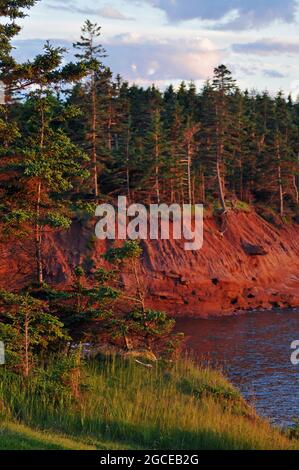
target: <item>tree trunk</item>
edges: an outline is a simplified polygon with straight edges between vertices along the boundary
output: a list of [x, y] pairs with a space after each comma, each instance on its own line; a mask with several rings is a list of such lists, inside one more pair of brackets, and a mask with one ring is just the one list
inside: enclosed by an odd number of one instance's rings
[[277, 153], [277, 161], [278, 165], [277, 169], [278, 173], [278, 182], [279, 192], [280, 210], [280, 215], [283, 216], [284, 214], [284, 195], [282, 179], [281, 157], [280, 150], [280, 146], [278, 140], [276, 145]]
[[112, 106], [110, 101], [109, 106], [109, 110], [108, 127], [108, 148], [111, 153], [112, 150], [112, 132], [111, 134], [112, 126]]
[[[8, 126], [9, 122], [9, 105], [11, 97], [10, 97], [8, 92], [9, 88], [6, 84], [6, 87], [4, 84], [4, 91], [3, 89], [4, 99], [4, 103], [3, 107], [4, 111], [4, 117], [6, 125]], [[5, 149], [7, 149], [9, 148], [9, 144], [8, 139], [4, 138], [4, 140], [3, 144]], [[0, 104], [1, 106], [1, 102]]]
[[29, 318], [27, 312], [25, 315], [24, 334], [24, 357], [23, 372], [25, 377], [28, 377], [29, 375], [30, 368], [29, 361]]
[[280, 208], [280, 215], [283, 216], [284, 214], [284, 196], [282, 182], [282, 178], [281, 167], [279, 164], [278, 168], [278, 172], [279, 190]]
[[244, 195], [244, 183], [243, 166], [243, 162], [241, 157], [240, 159], [239, 165], [240, 169], [240, 200], [243, 201]]
[[40, 181], [39, 181], [37, 189], [36, 213], [35, 234], [36, 259], [37, 275], [37, 280], [40, 287], [43, 283], [43, 275], [42, 252], [42, 229], [40, 225], [40, 210], [41, 194], [42, 186]]
[[192, 157], [191, 143], [189, 142], [188, 141], [187, 150], [187, 168], [188, 186], [188, 193], [189, 203], [191, 206], [192, 202], [192, 177], [191, 173]]
[[221, 173], [221, 166], [219, 157], [217, 156], [216, 168], [218, 185], [219, 196], [223, 212], [226, 212], [227, 210], [225, 199], [224, 191], [223, 187], [223, 183]]
[[195, 199], [196, 201], [195, 192], [195, 187], [196, 183], [195, 176], [193, 176], [192, 181], [192, 204], [195, 205]]
[[114, 134], [115, 144], [115, 149], [118, 153], [119, 149], [119, 137], [117, 133]]
[[130, 137], [131, 139], [130, 129], [128, 128], [127, 136], [126, 155], [126, 177], [127, 195], [127, 196], [130, 201], [130, 165], [129, 167], [130, 159]]
[[145, 301], [145, 297], [143, 289], [141, 285], [141, 283], [137, 268], [137, 264], [136, 260], [133, 260], [132, 265], [134, 275], [136, 283], [136, 292], [138, 301], [139, 301], [142, 308], [143, 313], [145, 313], [146, 308]]
[[[40, 287], [43, 283], [43, 276], [42, 253], [42, 228], [40, 224], [40, 210], [42, 190], [42, 184], [39, 178], [37, 185], [36, 204], [36, 210], [35, 233], [35, 241], [36, 257], [37, 279], [38, 284]], [[45, 119], [43, 103], [42, 102], [41, 109], [41, 119], [40, 142], [40, 148], [41, 152], [43, 152], [45, 141]]]
[[92, 78], [92, 154], [93, 176], [94, 196], [97, 201], [99, 195], [98, 184], [97, 158], [97, 148], [96, 144], [97, 138], [97, 120], [96, 97], [96, 86], [95, 73], [93, 73]]
[[158, 139], [158, 135], [156, 133], [155, 138], [155, 162], [156, 160], [155, 169], [155, 185], [156, 191], [157, 203], [160, 204], [160, 190], [159, 171], [159, 156], [160, 156]]
[[295, 198], [297, 205], [299, 202], [299, 193], [297, 184], [297, 180], [296, 175], [293, 175], [293, 185], [295, 193]]
[[205, 175], [203, 171], [201, 178], [202, 184], [202, 202], [205, 203], [206, 201], [206, 192], [205, 185], [206, 187], [205, 180]]
[[[145, 292], [142, 286], [137, 267], [137, 262], [134, 258], [133, 263], [133, 270], [136, 283], [137, 291], [137, 298], [142, 308], [142, 311], [144, 319], [144, 324], [146, 328], [148, 328], [148, 324], [146, 321], [146, 309], [145, 296]], [[148, 349], [150, 349], [150, 345], [146, 339], [146, 343], [148, 347]]]
[[223, 212], [226, 212], [227, 210], [225, 199], [225, 195], [224, 190], [222, 176], [221, 171], [222, 155], [223, 145], [221, 131], [221, 116], [219, 116], [219, 110], [217, 106], [216, 110], [217, 128], [216, 127], [217, 140], [217, 144], [216, 167], [216, 172], [217, 176], [218, 188], [219, 197]]

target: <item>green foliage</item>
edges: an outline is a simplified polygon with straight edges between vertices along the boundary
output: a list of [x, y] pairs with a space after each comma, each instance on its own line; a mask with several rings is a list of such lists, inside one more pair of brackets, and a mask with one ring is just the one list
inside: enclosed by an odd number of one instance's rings
[[3, 223], [11, 225], [17, 224], [21, 224], [28, 221], [32, 217], [32, 213], [29, 212], [22, 209], [15, 209], [17, 210], [13, 210], [9, 213], [4, 215], [3, 219]]
[[90, 219], [94, 217], [97, 204], [93, 202], [81, 201], [79, 201], [72, 205], [72, 206], [75, 216], [80, 222], [84, 223]]
[[[40, 289], [39, 295], [50, 303], [51, 311], [60, 316], [65, 325], [76, 331], [76, 338], [96, 345], [112, 343], [117, 348], [121, 350], [128, 350], [134, 348], [147, 348], [169, 357], [178, 350], [181, 336], [172, 334], [175, 322], [162, 312], [147, 309], [144, 302], [143, 296], [138, 287], [140, 283], [136, 264], [142, 252], [139, 243], [130, 241], [123, 244], [123, 246], [110, 248], [104, 256], [105, 260], [114, 265], [115, 269], [106, 269], [102, 267], [87, 273], [82, 265], [74, 269], [74, 280], [72, 286], [62, 293], [55, 292], [47, 287]], [[125, 291], [121, 277], [120, 267], [128, 262], [133, 262], [133, 270], [136, 276], [137, 288], [136, 296], [130, 295]]]
[[47, 304], [35, 298], [28, 294], [16, 294], [4, 290], [0, 290], [0, 311], [1, 315], [0, 328], [0, 338], [5, 342], [7, 355], [8, 366], [19, 369], [27, 376], [37, 359], [39, 354], [45, 351], [50, 347], [55, 346], [68, 339], [63, 328], [64, 326], [58, 318], [49, 312]]
[[101, 65], [100, 59], [105, 57], [105, 50], [101, 45], [97, 43], [97, 40], [101, 34], [101, 27], [96, 24], [92, 24], [90, 20], [86, 20], [82, 28], [82, 33], [80, 41], [74, 44], [74, 48], [81, 52], [76, 53], [76, 58], [80, 59], [84, 63], [87, 65], [90, 71], [97, 71]]
[[[83, 150], [71, 140], [62, 127], [66, 121], [80, 115], [80, 110], [74, 106], [65, 106], [55, 92], [66, 83], [75, 80], [75, 71], [73, 66], [72, 74], [68, 77], [62, 63], [65, 50], [59, 47], [55, 48], [46, 43], [42, 54], [20, 66], [15, 65], [6, 78], [12, 82], [17, 81], [17, 87], [23, 89], [30, 85], [35, 85], [34, 91], [28, 92], [26, 100], [18, 106], [18, 111], [14, 119], [14, 125], [18, 130], [18, 134], [6, 139], [5, 148], [13, 147], [7, 153], [3, 170], [9, 174], [2, 196], [7, 202], [4, 221], [9, 227], [5, 230], [8, 234], [13, 222], [18, 224], [18, 236], [31, 234], [35, 244], [33, 255], [36, 263], [36, 278], [39, 283], [43, 284], [43, 238], [46, 229], [68, 229], [71, 223], [70, 216], [70, 196], [74, 189], [74, 184], [80, 183], [90, 176], [84, 165], [88, 158]], [[78, 67], [77, 78], [82, 76], [82, 67]], [[31, 214], [31, 218], [23, 216], [26, 212]], [[16, 152], [17, 156], [11, 157], [12, 150]], [[7, 119], [7, 109], [5, 109]]]
[[84, 269], [80, 266], [79, 266], [75, 268], [74, 273], [74, 274], [78, 280], [79, 279], [82, 278], [85, 274], [85, 273]]
[[45, 221], [44, 219], [44, 224], [50, 227], [55, 228], [67, 229], [69, 228], [71, 224], [71, 220], [59, 213], [51, 212], [50, 211], [47, 215]]
[[3, 72], [11, 67], [15, 66], [15, 63], [11, 56], [12, 47], [11, 40], [20, 32], [21, 28], [15, 20], [24, 18], [26, 15], [26, 10], [33, 6], [38, 0], [1, 0], [0, 11], [0, 17], [8, 21], [6, 24], [1, 21], [0, 26], [0, 81], [3, 77]]
[[121, 247], [113, 247], [107, 250], [104, 256], [103, 255], [104, 259], [110, 263], [118, 265], [123, 263], [129, 260], [135, 260], [139, 259], [142, 253], [142, 249], [140, 245], [139, 241], [125, 241]]
[[[0, 105], [0, 137], [1, 141], [5, 143], [6, 149], [6, 153], [8, 148], [15, 143], [17, 139], [21, 137], [20, 132], [16, 123], [14, 122], [9, 122], [7, 118], [7, 111], [5, 107]], [[5, 151], [4, 149], [0, 147], [0, 154], [4, 154], [5, 156]]]
[[[18, 65], [11, 56], [11, 39], [20, 31], [14, 20], [21, 17], [35, 1], [4, 2], [3, 15], [9, 23], [1, 26], [1, 77], [9, 88], [10, 106], [0, 106], [0, 135], [4, 143], [0, 150], [5, 159], [14, 155], [10, 162], [12, 170], [20, 156], [19, 175], [11, 178], [10, 186], [21, 200], [28, 184], [33, 185], [33, 180], [41, 179], [45, 190], [44, 199], [50, 198], [72, 199], [72, 208], [83, 224], [95, 213], [90, 198], [97, 200], [124, 193], [134, 202], [169, 202], [194, 204], [213, 200], [220, 204], [220, 211], [231, 207], [231, 202], [236, 200], [249, 205], [259, 204], [272, 205], [281, 216], [295, 216], [299, 201], [298, 162], [298, 105], [280, 91], [274, 98], [266, 92], [242, 92], [238, 88], [230, 70], [224, 65], [215, 68], [213, 76], [199, 92], [193, 83], [181, 83], [176, 91], [172, 85], [162, 92], [153, 86], [146, 89], [128, 84], [103, 64], [106, 53], [100, 42], [101, 27], [87, 20], [83, 26], [80, 40], [74, 44], [77, 62], [63, 65], [65, 49], [46, 43], [43, 51], [30, 61]], [[26, 91], [22, 102], [14, 101], [18, 90]], [[85, 152], [91, 157], [88, 163]], [[34, 197], [32, 189], [29, 200]]]
[[117, 272], [113, 270], [107, 270], [103, 268], [99, 268], [94, 272], [94, 276], [97, 281], [101, 283], [112, 282], [114, 281], [117, 274]]
[[25, 10], [33, 6], [38, 0], [2, 0], [0, 8], [0, 16], [4, 17], [8, 17], [12, 19], [20, 18], [24, 18], [25, 14], [23, 10]]
[[168, 318], [168, 315], [164, 312], [157, 311], [151, 310], [147, 310], [144, 312], [141, 310], [136, 310], [130, 314], [128, 318], [132, 321], [135, 330], [139, 332], [143, 335], [147, 337], [152, 337], [161, 336], [165, 334], [170, 332], [174, 326], [175, 322], [174, 320]]
[[159, 352], [160, 356], [171, 358], [178, 351], [183, 335], [178, 335], [171, 333], [175, 325], [175, 320], [171, 319], [166, 313], [152, 310], [139, 308], [131, 312], [123, 318], [115, 318], [113, 319], [116, 335], [120, 336], [125, 335], [132, 340], [134, 344], [141, 348], [144, 347], [151, 351]]
[[104, 281], [104, 277], [99, 275], [97, 271], [89, 277], [87, 282], [85, 271], [82, 266], [77, 266], [74, 271], [74, 280], [71, 288], [64, 292], [63, 296], [58, 295], [54, 296], [45, 291], [44, 294], [50, 303], [52, 311], [56, 312], [60, 315], [67, 327], [83, 327], [87, 330], [93, 327], [93, 322], [96, 322], [97, 326], [101, 325], [100, 320], [104, 321], [112, 315], [112, 309], [114, 302], [118, 299], [120, 292], [115, 288], [107, 283], [111, 276], [106, 275], [106, 281]]

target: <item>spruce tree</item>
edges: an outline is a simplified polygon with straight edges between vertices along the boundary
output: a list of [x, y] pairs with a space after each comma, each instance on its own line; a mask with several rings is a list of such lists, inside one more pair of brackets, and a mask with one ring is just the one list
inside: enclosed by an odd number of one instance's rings
[[214, 127], [213, 132], [214, 136], [216, 158], [215, 159], [219, 197], [223, 212], [226, 212], [227, 208], [225, 200], [225, 185], [226, 163], [226, 148], [229, 144], [231, 128], [231, 115], [229, 109], [229, 99], [235, 88], [235, 81], [232, 77], [231, 73], [226, 66], [222, 65], [214, 70], [214, 76], [212, 84], [212, 88], [214, 92], [214, 101], [212, 105], [215, 113], [214, 120]]
[[74, 44], [74, 48], [80, 51], [75, 55], [87, 69], [89, 74], [88, 93], [90, 104], [90, 117], [91, 115], [89, 130], [91, 146], [92, 177], [93, 179], [93, 190], [95, 199], [97, 200], [99, 195], [99, 189], [98, 168], [99, 164], [98, 159], [98, 151], [97, 144], [99, 132], [98, 113], [98, 78], [103, 70], [102, 59], [106, 57], [105, 50], [99, 42], [99, 38], [101, 34], [101, 27], [86, 20], [86, 21], [82, 28], [82, 32], [80, 40]]
[[20, 225], [24, 225], [24, 230], [29, 236], [33, 235], [35, 250], [36, 274], [36, 281], [41, 285], [44, 281], [43, 237], [46, 231], [53, 229], [62, 229], [70, 227], [70, 221], [67, 197], [71, 192], [74, 179], [86, 178], [87, 174], [82, 167], [82, 160], [87, 158], [79, 148], [74, 145], [62, 129], [62, 123], [78, 111], [73, 108], [66, 108], [53, 97], [53, 90], [70, 80], [74, 80], [74, 69], [69, 66], [61, 67], [64, 50], [46, 44], [44, 54], [37, 56], [33, 62], [25, 63], [26, 74], [22, 78], [20, 83], [26, 82], [32, 75], [36, 85], [36, 89], [29, 93], [24, 107], [29, 107], [29, 117], [27, 121], [20, 123], [22, 138], [19, 137], [16, 147], [16, 154], [5, 163], [4, 171], [13, 171], [10, 187], [14, 187], [13, 196], [8, 186], [7, 203], [1, 212], [5, 231], [20, 230]]
[[21, 28], [16, 21], [25, 17], [26, 15], [26, 10], [33, 6], [38, 0], [1, 0], [0, 9], [0, 17], [6, 20], [6, 23], [0, 23], [0, 80], [3, 80], [3, 72], [8, 70], [15, 66], [15, 62], [11, 54], [13, 48], [11, 44], [12, 39], [19, 34]]
[[8, 356], [8, 365], [17, 371], [20, 370], [25, 377], [28, 377], [31, 371], [36, 364], [40, 354], [46, 351], [50, 346], [58, 348], [61, 343], [66, 341], [68, 338], [64, 330], [64, 326], [58, 318], [50, 313], [48, 304], [35, 298], [29, 294], [23, 293], [18, 294], [5, 291], [0, 289], [0, 313], [1, 317], [0, 328], [0, 334], [1, 338], [7, 345], [6, 351]]

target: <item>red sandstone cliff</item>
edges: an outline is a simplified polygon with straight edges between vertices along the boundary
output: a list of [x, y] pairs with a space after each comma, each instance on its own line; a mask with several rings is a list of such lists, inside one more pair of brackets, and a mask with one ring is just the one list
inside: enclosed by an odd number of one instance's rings
[[[289, 307], [299, 307], [299, 225], [287, 226], [278, 229], [268, 223], [255, 214], [236, 213], [232, 211], [228, 214], [227, 229], [222, 237], [215, 219], [206, 219], [204, 227], [204, 245], [202, 250], [197, 252], [188, 252], [184, 250], [183, 242], [171, 241], [149, 241], [143, 243], [144, 255], [140, 269], [143, 283], [147, 292], [147, 300], [149, 306], [177, 315], [201, 316], [229, 314], [250, 308]], [[45, 242], [46, 271], [45, 275], [47, 282], [61, 285], [70, 282], [72, 269], [88, 257], [98, 266], [102, 263], [101, 256], [105, 249], [104, 243], [99, 241], [92, 243], [93, 229], [84, 228], [75, 222], [69, 232], [47, 235]], [[0, 244], [1, 265], [0, 270], [0, 286], [13, 289], [27, 283], [31, 279], [33, 269], [28, 252], [30, 245], [22, 242], [14, 245]], [[125, 274], [124, 279], [129, 290], [134, 285], [134, 281], [129, 274]]]

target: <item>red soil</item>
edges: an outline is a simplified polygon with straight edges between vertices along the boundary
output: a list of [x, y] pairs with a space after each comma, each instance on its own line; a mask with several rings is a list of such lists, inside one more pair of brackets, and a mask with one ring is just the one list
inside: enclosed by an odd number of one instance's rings
[[[177, 316], [192, 316], [205, 317], [211, 315], [222, 315], [236, 313], [241, 310], [277, 307], [299, 307], [299, 225], [293, 225], [276, 228], [254, 214], [237, 213], [232, 211], [228, 214], [227, 228], [224, 234], [220, 233], [216, 220], [210, 218], [205, 220], [203, 249], [197, 252], [186, 252], [182, 241], [151, 241], [143, 242], [144, 254], [140, 269], [149, 307], [165, 311]], [[48, 234], [44, 243], [46, 264], [45, 277], [47, 282], [56, 285], [65, 285], [71, 282], [73, 268], [89, 257], [98, 266], [102, 264], [101, 254], [105, 251], [105, 243], [99, 241], [91, 242], [95, 228], [83, 228], [77, 221], [68, 232]], [[15, 289], [29, 282], [32, 278], [33, 265], [29, 253], [31, 249], [30, 244], [23, 241], [14, 245], [0, 244], [0, 287]], [[126, 272], [124, 280], [128, 290], [134, 289], [134, 278]]]

